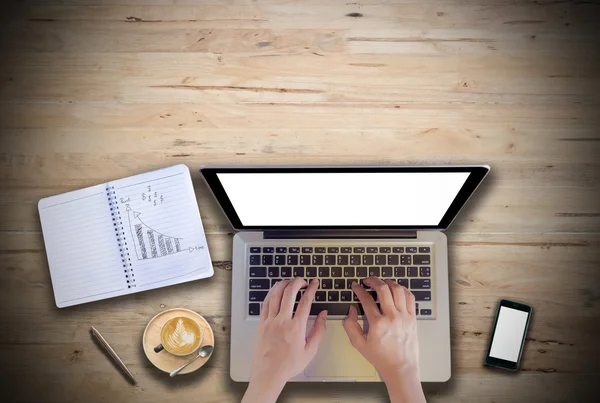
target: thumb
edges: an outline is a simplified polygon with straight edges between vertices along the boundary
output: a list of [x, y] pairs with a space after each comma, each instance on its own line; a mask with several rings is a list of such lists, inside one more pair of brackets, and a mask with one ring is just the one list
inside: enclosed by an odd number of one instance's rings
[[361, 349], [365, 342], [365, 337], [362, 329], [358, 321], [358, 314], [356, 308], [351, 304], [347, 318], [343, 322], [343, 326], [348, 336], [351, 343], [357, 350]]
[[326, 310], [319, 313], [313, 327], [306, 340], [306, 350], [312, 358], [315, 355], [322, 340], [325, 334], [326, 330], [326, 324], [327, 312]]

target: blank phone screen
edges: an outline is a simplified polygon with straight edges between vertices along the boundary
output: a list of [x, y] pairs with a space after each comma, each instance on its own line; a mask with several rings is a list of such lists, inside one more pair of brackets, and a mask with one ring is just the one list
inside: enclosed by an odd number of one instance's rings
[[510, 308], [501, 305], [489, 355], [491, 357], [514, 362], [518, 361], [521, 345], [526, 328], [529, 313], [519, 310]]

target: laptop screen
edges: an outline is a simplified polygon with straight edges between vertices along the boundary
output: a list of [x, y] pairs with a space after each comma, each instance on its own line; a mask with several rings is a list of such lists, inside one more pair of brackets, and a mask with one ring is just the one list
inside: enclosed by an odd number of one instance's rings
[[[221, 190], [215, 193], [230, 219], [235, 216], [238, 228], [439, 228], [472, 174], [472, 170], [445, 170], [421, 171], [417, 169], [372, 171], [366, 170], [359, 171], [339, 169], [326, 171], [299, 170], [248, 170], [240, 169], [214, 171]], [[222, 203], [221, 191], [229, 203]], [[474, 189], [468, 189], [466, 199], [471, 194]], [[458, 210], [463, 205], [466, 200], [461, 200]], [[234, 214], [226, 210], [229, 204]], [[214, 192], [214, 185], [207, 179]]]

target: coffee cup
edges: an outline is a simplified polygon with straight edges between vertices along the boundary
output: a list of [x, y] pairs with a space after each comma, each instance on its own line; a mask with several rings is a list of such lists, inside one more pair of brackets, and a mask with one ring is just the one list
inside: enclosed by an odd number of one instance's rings
[[164, 349], [169, 353], [178, 356], [186, 356], [192, 354], [199, 348], [202, 343], [203, 337], [203, 333], [198, 323], [189, 317], [179, 316], [169, 320], [162, 326], [160, 335], [161, 337], [161, 342], [158, 346], [154, 347], [154, 352], [159, 353]]

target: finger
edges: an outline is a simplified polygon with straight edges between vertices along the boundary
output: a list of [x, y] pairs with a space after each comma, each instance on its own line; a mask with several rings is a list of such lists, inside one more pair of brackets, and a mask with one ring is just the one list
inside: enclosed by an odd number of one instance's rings
[[376, 291], [380, 303], [381, 309], [384, 315], [393, 315], [397, 312], [394, 303], [394, 302], [390, 288], [384, 281], [377, 277], [371, 276], [364, 280], [365, 283]]
[[308, 354], [312, 357], [317, 353], [319, 346], [323, 339], [325, 335], [326, 331], [326, 326], [327, 310], [320, 312], [317, 317], [313, 326], [306, 340], [306, 344], [305, 349]]
[[385, 283], [388, 284], [390, 291], [391, 291], [394, 302], [395, 309], [400, 312], [405, 311], [406, 307], [405, 308], [406, 301], [404, 292], [403, 287], [399, 285], [393, 280], [385, 280]]
[[296, 296], [300, 289], [306, 285], [306, 281], [302, 278], [295, 278], [288, 283], [283, 292], [279, 314], [288, 317], [292, 317]]
[[373, 320], [382, 315], [378, 308], [370, 294], [361, 286], [356, 282], [352, 282], [352, 288], [354, 292], [357, 296], [361, 304], [368, 319]]
[[301, 299], [295, 313], [294, 317], [301, 321], [306, 322], [310, 313], [311, 306], [313, 302], [316, 292], [318, 288], [319, 281], [316, 279], [312, 279], [307, 289]]
[[358, 350], [360, 351], [366, 341], [366, 339], [362, 329], [358, 321], [358, 312], [354, 306], [350, 306], [348, 316], [344, 319], [343, 324], [344, 329], [346, 332], [352, 345]]
[[409, 314], [414, 315], [416, 315], [416, 302], [415, 297], [413, 293], [407, 289], [403, 287], [403, 290], [406, 297], [405, 298], [406, 310]]
[[285, 288], [289, 282], [289, 280], [282, 280], [284, 281], [277, 282], [274, 287], [270, 289], [267, 297], [269, 301], [269, 307], [268, 316], [274, 317], [279, 313], [283, 292]]

